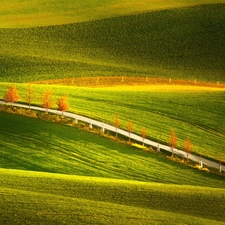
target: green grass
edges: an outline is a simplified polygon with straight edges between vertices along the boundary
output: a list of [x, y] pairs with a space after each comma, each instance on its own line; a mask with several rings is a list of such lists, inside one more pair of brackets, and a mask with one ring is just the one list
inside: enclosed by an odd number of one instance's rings
[[224, 187], [224, 181], [223, 177], [211, 174], [195, 169], [189, 169], [186, 165], [171, 161], [164, 157], [158, 154], [146, 152], [130, 146], [118, 143], [114, 141], [98, 135], [84, 131], [78, 130], [77, 128], [60, 125], [32, 118], [0, 112], [1, 119], [0, 123], [1, 129], [0, 168], [15, 169], [77, 175], [95, 177], [114, 178], [128, 180], [136, 180], [150, 182], [150, 181], [164, 183], [200, 186], [217, 187]]
[[[0, 200], [0, 224], [145, 224], [224, 224], [225, 218], [224, 211], [225, 207], [224, 182], [223, 176], [207, 173], [167, 159], [159, 154], [145, 152], [131, 146], [118, 143], [93, 133], [89, 133], [75, 128], [26, 117], [0, 112]], [[5, 82], [18, 82], [91, 76], [125, 76], [162, 77], [175, 79], [225, 82], [224, 7], [224, 1], [201, 0], [195, 1], [152, 1], [150, 5], [148, 0], [135, 1], [120, 0], [106, 1], [33, 1], [25, 2], [21, 0], [11, 2], [2, 0], [0, 12], [0, 63], [0, 93], [2, 97], [10, 84]], [[129, 118], [133, 121], [135, 133], [139, 133], [144, 125], [148, 132], [148, 136], [163, 143], [167, 143], [170, 135], [170, 129], [174, 127], [178, 138], [178, 146], [182, 148], [184, 139], [189, 136], [193, 145], [193, 151], [208, 157], [225, 159], [224, 147], [225, 127], [224, 113], [225, 109], [224, 92], [199, 91], [156, 91], [146, 88], [133, 89], [119, 88], [86, 88], [34, 85], [35, 93], [35, 104], [39, 104], [43, 93], [47, 89], [53, 89], [54, 101], [62, 94], [68, 94], [71, 107], [70, 111], [78, 113], [113, 124], [115, 113], [119, 116], [121, 127], [125, 128]], [[23, 103], [26, 92], [27, 84], [17, 84]], [[20, 27], [31, 27], [24, 30]]]
[[0, 55], [1, 66], [0, 71], [0, 81], [21, 82], [72, 77], [97, 76], [123, 76], [164, 77], [177, 79], [209, 81], [216, 82], [216, 81], [225, 82], [224, 72], [225, 58], [224, 32], [225, 28], [224, 4], [211, 4], [199, 6], [155, 11], [131, 15], [73, 24], [24, 29], [0, 29], [1, 50]]
[[[46, 89], [50, 89], [53, 91], [54, 101], [56, 102], [60, 95], [68, 94], [70, 106], [70, 111], [103, 121], [114, 125], [115, 115], [118, 115], [120, 122], [120, 127], [126, 129], [128, 120], [132, 120], [135, 133], [140, 134], [143, 127], [147, 128], [147, 136], [152, 139], [167, 144], [170, 137], [171, 130], [173, 127], [178, 138], [178, 147], [183, 148], [185, 138], [190, 137], [192, 144], [192, 152], [198, 153], [210, 158], [218, 159], [220, 156], [224, 161], [225, 157], [224, 148], [225, 127], [224, 112], [225, 108], [224, 95], [224, 91], [198, 91], [194, 89], [187, 91], [182, 89], [176, 90], [173, 86], [166, 90], [157, 90], [150, 86], [135, 88], [125, 88], [120, 87], [116, 88], [92, 88], [70, 87], [51, 85], [33, 85], [34, 91], [34, 103], [40, 105], [42, 96]], [[17, 84], [21, 98], [19, 101], [26, 102], [24, 96], [26, 95], [28, 84]], [[0, 83], [0, 96], [3, 96], [10, 84], [4, 83]], [[55, 103], [54, 108], [57, 108]]]
[[153, 10], [157, 10], [178, 7], [184, 7], [202, 4], [224, 3], [222, 0], [195, 0], [189, 1], [177, 0], [167, 1], [143, 0], [139, 1], [135, 0], [130, 1], [126, 0], [107, 0], [103, 1], [95, 0], [88, 0], [84, 1], [78, 0], [71, 0], [63, 1], [55, 0], [51, 1], [45, 0], [30, 0], [29, 2], [25, 2], [22, 0], [18, 0], [9, 2], [6, 0], [2, 0], [0, 12], [1, 17], [0, 26], [2, 28], [9, 28], [44, 26], [74, 23], [93, 20], [112, 17], [121, 15]]
[[224, 207], [225, 200], [224, 189], [200, 187], [171, 185], [131, 181], [73, 176], [66, 175], [24, 171], [0, 169], [0, 194], [1, 198], [0, 207], [0, 223], [7, 224], [113, 224], [210, 224], [224, 224]]

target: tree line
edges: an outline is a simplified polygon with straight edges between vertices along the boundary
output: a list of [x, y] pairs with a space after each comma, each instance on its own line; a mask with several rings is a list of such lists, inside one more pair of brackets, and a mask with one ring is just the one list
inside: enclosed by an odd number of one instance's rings
[[[170, 145], [172, 157], [174, 156], [174, 149], [177, 145], [177, 137], [173, 128], [172, 130], [171, 128], [171, 132], [170, 137], [168, 141], [169, 147]], [[186, 158], [188, 162], [188, 158], [191, 151], [192, 145], [190, 139], [187, 137], [184, 142], [184, 149], [186, 152]], [[133, 131], [133, 125], [131, 120], [129, 120], [126, 127], [128, 134], [128, 138], [129, 138], [128, 142], [131, 143], [130, 136]], [[147, 131], [145, 127], [144, 126], [141, 130], [140, 135], [142, 138], [142, 145], [144, 146], [145, 139], [147, 135]], [[118, 115], [115, 115], [114, 126], [116, 129], [116, 138], [117, 136], [117, 131], [119, 127], [120, 122], [119, 121]], [[160, 151], [160, 149], [157, 149], [157, 151]]]
[[[20, 98], [18, 91], [15, 85], [13, 83], [8, 89], [5, 94], [3, 98], [5, 102], [10, 103], [12, 107], [14, 102], [18, 102]], [[48, 113], [48, 111], [53, 105], [54, 104], [52, 91], [48, 90], [46, 90], [43, 94], [41, 99], [41, 106], [46, 109], [46, 113]], [[68, 97], [65, 95], [58, 98], [56, 103], [57, 105], [57, 109], [61, 111], [63, 116], [63, 112], [67, 111], [69, 108]], [[175, 146], [176, 148], [177, 142], [177, 137], [173, 129], [172, 128], [170, 137], [168, 143], [171, 148], [171, 153], [173, 157], [174, 151]], [[25, 97], [26, 101], [29, 106], [29, 110], [34, 98], [34, 91], [31, 85], [29, 83], [28, 86], [27, 92]], [[187, 154], [187, 160], [188, 162], [188, 157], [191, 151], [191, 142], [189, 138], [185, 138], [187, 139], [184, 142], [184, 148]], [[131, 134], [133, 131], [133, 124], [131, 120], [129, 120], [127, 124], [126, 131], [127, 129], [128, 135], [128, 142], [131, 143], [131, 137], [130, 139]], [[114, 126], [116, 130], [116, 139], [118, 135], [117, 131], [120, 125], [120, 123], [118, 115], [116, 115], [114, 121]], [[140, 134], [142, 138], [142, 143], [144, 147], [144, 142], [147, 135], [147, 133], [146, 128], [143, 127]]]
[[[8, 103], [11, 103], [11, 106], [13, 106], [13, 103], [18, 102], [20, 98], [18, 91], [15, 85], [14, 84], [10, 86], [3, 97], [3, 100]], [[48, 90], [46, 90], [43, 94], [41, 99], [41, 106], [46, 109], [46, 113], [48, 113], [48, 111], [53, 105], [54, 104], [52, 91]], [[69, 109], [69, 105], [67, 96], [65, 95], [58, 98], [56, 103], [57, 105], [57, 109], [61, 111], [63, 116], [63, 112], [67, 111]], [[34, 91], [31, 85], [29, 83], [25, 99], [26, 101], [29, 106], [29, 110], [34, 98]]]

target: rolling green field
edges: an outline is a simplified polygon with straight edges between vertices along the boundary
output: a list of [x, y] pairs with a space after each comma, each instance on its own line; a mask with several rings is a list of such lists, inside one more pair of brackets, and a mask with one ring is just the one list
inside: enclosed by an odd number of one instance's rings
[[118, 143], [95, 134], [79, 130], [74, 127], [70, 127], [23, 116], [0, 112], [1, 119], [0, 124], [1, 128], [0, 173], [0, 194], [1, 198], [0, 207], [0, 222], [6, 224], [37, 224], [41, 223], [56, 224], [122, 224], [126, 223], [133, 224], [150, 224], [174, 224], [178, 219], [180, 224], [209, 224], [224, 224], [224, 208], [225, 198], [224, 189], [225, 181], [223, 177], [194, 169], [187, 168], [186, 165], [170, 161], [161, 155], [142, 151], [136, 148]]
[[0, 223], [7, 224], [94, 224], [170, 224], [211, 224], [220, 225], [224, 224], [224, 204], [225, 200], [224, 189], [200, 187], [184, 185], [183, 186], [140, 182], [109, 179], [83, 177], [35, 172], [0, 169], [0, 195], [1, 199], [0, 204]]
[[166, 77], [176, 79], [208, 81], [225, 83], [225, 78], [224, 74], [225, 68], [225, 50], [224, 35], [225, 27], [224, 4], [210, 4], [198, 6], [163, 10], [92, 21], [80, 23], [24, 29], [0, 29], [0, 60], [1, 64], [0, 71], [0, 81], [19, 82], [75, 77], [94, 76], [123, 76]]
[[114, 178], [128, 180], [136, 180], [148, 182], [153, 182], [188, 185], [215, 187], [224, 187], [225, 181], [223, 177], [210, 174], [194, 169], [188, 169], [186, 165], [171, 161], [164, 157], [153, 153], [145, 152], [137, 148], [118, 143], [101, 136], [74, 128], [56, 124], [32, 118], [0, 112], [1, 119], [0, 123], [1, 129], [0, 167], [10, 169], [20, 169], [24, 170], [37, 171], [95, 177]]
[[[221, 0], [170, 0], [166, 1], [146, 0], [85, 0], [50, 0], [10, 1], [2, 0], [0, 10], [0, 99], [2, 99], [9, 86], [14, 82], [18, 89], [21, 103], [26, 103], [27, 83], [44, 82], [50, 80], [67, 79], [75, 86], [32, 84], [34, 95], [32, 104], [40, 105], [45, 90], [52, 90], [54, 103], [60, 96], [67, 94], [70, 105], [69, 111], [108, 123], [113, 125], [117, 114], [122, 129], [126, 129], [129, 119], [133, 124], [133, 132], [140, 135], [143, 127], [147, 129], [147, 137], [164, 144], [168, 144], [172, 127], [178, 137], [178, 148], [183, 149], [185, 139], [189, 137], [192, 144], [192, 152], [214, 160], [225, 160], [224, 144], [225, 136], [225, 90], [222, 86], [225, 82], [225, 3]], [[169, 224], [204, 224], [219, 225], [225, 224], [225, 183], [224, 174], [211, 173], [171, 160], [164, 154], [140, 149], [122, 141], [115, 141], [93, 132], [87, 132], [88, 128], [80, 123], [80, 130], [71, 119], [69, 126], [42, 120], [46, 115], [40, 114], [39, 118], [32, 118], [1, 111], [4, 107], [0, 107], [0, 224], [8, 225], [43, 224], [102, 224], [135, 224]], [[153, 85], [126, 86], [122, 81], [128, 77], [165, 79], [167, 84]], [[88, 87], [78, 87], [75, 80], [86, 76], [96, 80]], [[98, 87], [99, 80], [111, 77], [119, 77], [122, 83], [115, 87], [110, 82]], [[196, 86], [202, 82], [211, 82], [214, 87]], [[184, 86], [174, 85], [174, 79], [179, 79]], [[7, 108], [9, 112], [19, 110]], [[55, 116], [57, 121], [63, 118]]]
[[[214, 159], [225, 159], [224, 147], [225, 127], [225, 121], [224, 112], [225, 108], [224, 93], [224, 89], [218, 89], [191, 87], [167, 86], [159, 86], [119, 87], [91, 88], [59, 86], [55, 85], [32, 85], [34, 92], [34, 104], [40, 105], [43, 94], [47, 89], [52, 90], [55, 104], [53, 107], [56, 108], [56, 101], [62, 95], [67, 94], [70, 105], [69, 111], [102, 121], [114, 125], [115, 115], [118, 115], [120, 122], [120, 128], [126, 129], [128, 120], [133, 122], [134, 133], [141, 134], [141, 130], [144, 126], [147, 131], [147, 136], [151, 139], [167, 144], [170, 138], [171, 128], [175, 129], [175, 132], [178, 137], [178, 147], [183, 148], [185, 139], [189, 137], [192, 143], [192, 152]], [[21, 97], [20, 102], [26, 102], [25, 98], [28, 86], [27, 84], [17, 84], [18, 89]], [[0, 83], [0, 96], [3, 96], [10, 84], [4, 83]]]
[[46, 0], [31, 0], [27, 2], [20, 0], [12, 1], [2, 0], [1, 5], [0, 14], [1, 18], [0, 25], [1, 28], [14, 28], [55, 25], [73, 23], [81, 22], [112, 17], [123, 15], [143, 12], [148, 11], [160, 10], [170, 8], [185, 7], [204, 4], [225, 3], [221, 0], [188, 0], [190, 1], [176, 0], [161, 1], [153, 0], [139, 0], [141, 1], [133, 0], [107, 0], [103, 1], [95, 0], [88, 0], [84, 1], [78, 0], [72, 0], [62, 1], [54, 0], [50, 1]]
[[7, 224], [82, 224], [175, 224], [224, 224], [224, 217], [225, 197], [224, 190], [225, 182], [224, 177], [189, 168], [185, 165], [170, 161], [161, 155], [142, 151], [136, 148], [118, 143], [95, 134], [79, 130], [74, 127], [70, 127], [23, 116], [0, 112], [0, 125], [1, 129], [0, 136], [1, 143], [0, 152], [0, 181], [0, 223]]

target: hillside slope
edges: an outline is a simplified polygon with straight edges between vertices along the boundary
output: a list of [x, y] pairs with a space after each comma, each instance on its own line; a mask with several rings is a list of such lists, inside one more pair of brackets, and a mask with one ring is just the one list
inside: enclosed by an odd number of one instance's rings
[[76, 175], [98, 177], [145, 181], [146, 182], [154, 182], [186, 185], [216, 187], [217, 188], [223, 188], [225, 184], [223, 176], [207, 173], [196, 169], [192, 169], [183, 164], [179, 164], [169, 160], [159, 154], [150, 153], [128, 145], [125, 145], [95, 134], [80, 130], [74, 127], [69, 127], [32, 118], [0, 112], [2, 120], [0, 121], [1, 129], [0, 137], [1, 141], [0, 158], [0, 167], [2, 168], [27, 170]]
[[0, 73], [0, 81], [20, 82], [82, 76], [99, 76], [118, 75], [160, 77], [169, 77], [183, 79], [193, 79], [217, 82], [215, 81], [225, 82], [225, 78], [224, 74], [225, 68], [225, 4], [217, 4], [213, 5], [205, 5], [186, 8], [164, 10], [146, 13], [88, 22], [68, 25], [43, 27], [24, 29], [0, 29], [0, 38], [1, 42], [0, 51], [0, 60], [1, 64]]
[[[105, 87], [95, 88], [37, 84], [31, 85], [34, 91], [33, 104], [38, 105], [42, 105], [41, 98], [46, 90], [52, 90], [54, 102], [53, 108], [57, 108], [56, 102], [64, 93], [68, 96], [70, 107], [69, 111], [114, 125], [115, 115], [118, 115], [120, 122], [120, 128], [127, 130], [127, 123], [129, 120], [133, 121], [133, 133], [140, 134], [144, 126], [147, 130], [147, 135], [151, 140], [160, 141], [161, 144], [168, 144], [172, 127], [178, 137], [177, 147], [183, 149], [184, 147], [184, 141], [188, 136], [192, 142], [192, 152], [207, 157], [215, 159], [219, 157], [224, 160], [225, 158], [224, 146], [225, 128], [225, 119], [224, 114], [225, 108], [224, 93], [224, 89], [216, 89], [196, 87], [167, 85], [133, 86]], [[26, 100], [28, 84], [16, 84], [20, 97], [20, 102], [27, 102], [27, 98]], [[7, 90], [11, 84], [5, 82], [0, 84], [0, 96], [4, 96]]]
[[187, 1], [177, 0], [168, 0], [164, 1], [152, 0], [106, 0], [102, 1], [96, 0], [69, 0], [65, 1], [53, 0], [28, 0], [30, 1], [18, 0], [11, 1], [5, 0], [1, 0], [0, 17], [0, 28], [18, 28], [43, 26], [56, 25], [88, 21], [125, 15], [140, 12], [157, 10], [170, 8], [183, 7], [205, 4], [225, 3], [221, 0], [191, 0]]
[[214, 225], [224, 224], [224, 202], [225, 200], [224, 189], [186, 186], [171, 185], [139, 182], [131, 181], [73, 176], [25, 171], [0, 169], [0, 195], [1, 199], [0, 204], [0, 224], [7, 224], [96, 224], [138, 224], [166, 224], [170, 225], [177, 224], [178, 220], [180, 224], [210, 224]]

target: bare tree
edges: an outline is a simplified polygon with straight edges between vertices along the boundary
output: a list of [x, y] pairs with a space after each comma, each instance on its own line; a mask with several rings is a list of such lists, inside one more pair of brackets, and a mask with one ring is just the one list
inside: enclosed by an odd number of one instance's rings
[[18, 101], [19, 99], [18, 91], [14, 84], [10, 86], [8, 90], [5, 94], [3, 98], [5, 102], [7, 102], [11, 103], [11, 107], [13, 104], [13, 103]]
[[130, 142], [130, 135], [133, 130], [133, 128], [132, 121], [129, 120], [127, 125], [127, 129], [129, 136], [129, 144]]
[[174, 129], [172, 129], [171, 132], [171, 136], [169, 142], [169, 146], [170, 144], [171, 149], [172, 157], [173, 155], [174, 149], [177, 143], [177, 138], [175, 134]]
[[29, 106], [29, 110], [31, 105], [31, 104], [33, 100], [33, 95], [34, 91], [32, 87], [31, 88], [31, 84], [28, 84], [28, 87], [26, 96], [26, 100]]

